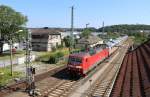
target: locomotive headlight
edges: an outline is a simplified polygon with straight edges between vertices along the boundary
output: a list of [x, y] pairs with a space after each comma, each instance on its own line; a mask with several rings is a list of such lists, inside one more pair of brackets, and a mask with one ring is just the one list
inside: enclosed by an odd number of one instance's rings
[[75, 67], [81, 69], [83, 67], [79, 66], [77, 66]]

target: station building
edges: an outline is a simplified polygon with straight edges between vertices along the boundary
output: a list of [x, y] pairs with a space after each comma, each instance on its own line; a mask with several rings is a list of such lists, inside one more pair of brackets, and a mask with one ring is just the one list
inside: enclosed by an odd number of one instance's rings
[[103, 44], [104, 42], [102, 39], [97, 36], [93, 35], [91, 35], [87, 37], [83, 37], [77, 41], [76, 48], [90, 48], [96, 46], [98, 44]]

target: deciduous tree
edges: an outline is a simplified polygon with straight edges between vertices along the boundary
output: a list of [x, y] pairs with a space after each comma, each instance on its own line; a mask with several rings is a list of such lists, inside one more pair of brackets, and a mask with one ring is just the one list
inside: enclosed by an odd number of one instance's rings
[[[12, 41], [17, 39], [17, 38], [19, 34], [20, 33], [21, 34], [22, 34], [21, 32], [18, 31], [21, 29], [25, 26], [25, 24], [27, 21], [27, 17], [20, 13], [21, 12], [16, 12], [15, 10], [8, 6], [2, 5], [0, 5], [0, 33], [1, 35], [0, 40], [1, 38], [0, 43], [0, 54], [2, 53], [3, 45], [4, 42], [8, 42], [8, 40], [12, 40]], [[16, 33], [18, 32], [19, 32], [19, 33]]]

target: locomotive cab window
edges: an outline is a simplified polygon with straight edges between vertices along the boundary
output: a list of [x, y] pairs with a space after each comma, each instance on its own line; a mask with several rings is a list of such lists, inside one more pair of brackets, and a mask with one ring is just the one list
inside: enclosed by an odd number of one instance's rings
[[75, 58], [71, 57], [70, 60], [72, 62], [76, 61], [75, 60]]
[[80, 58], [76, 58], [76, 62], [81, 63], [82, 63], [82, 59]]
[[69, 62], [73, 62], [82, 63], [82, 59], [81, 58], [77, 58], [71, 57], [69, 58]]

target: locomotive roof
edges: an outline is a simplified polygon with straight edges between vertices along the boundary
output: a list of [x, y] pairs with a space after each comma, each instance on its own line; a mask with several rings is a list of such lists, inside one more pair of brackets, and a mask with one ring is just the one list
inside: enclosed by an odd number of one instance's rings
[[87, 52], [80, 52], [78, 53], [74, 53], [69, 56], [81, 57], [87, 57], [91, 55]]
[[[80, 52], [71, 54], [70, 56], [79, 57], [85, 57], [92, 56], [90, 54], [90, 50], [88, 51]], [[93, 49], [96, 53], [97, 53], [104, 49], [106, 47], [100, 46]]]

